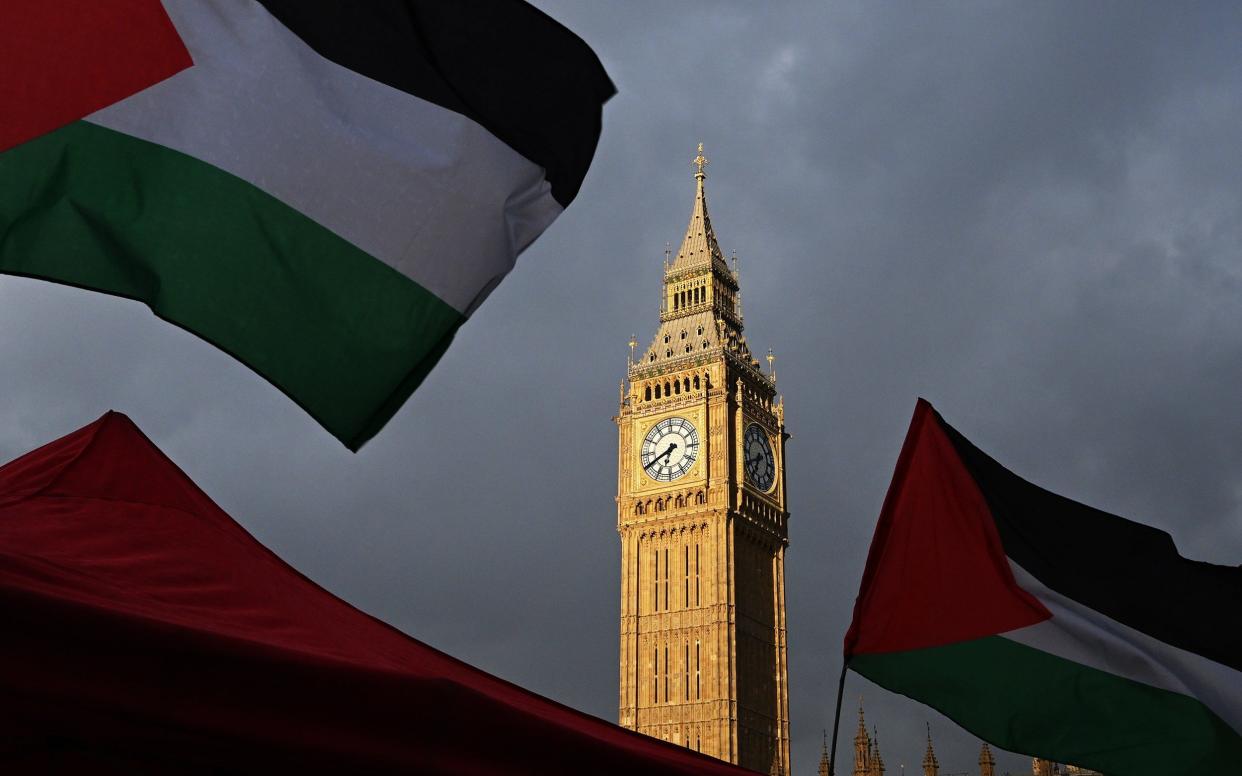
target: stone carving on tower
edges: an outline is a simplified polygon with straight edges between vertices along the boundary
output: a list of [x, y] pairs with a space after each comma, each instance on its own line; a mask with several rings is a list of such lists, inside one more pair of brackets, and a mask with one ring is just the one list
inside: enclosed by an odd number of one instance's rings
[[691, 216], [681, 247], [671, 262], [666, 258], [658, 329], [647, 350], [635, 352], [638, 342], [631, 339], [631, 356], [616, 418], [619, 434], [617, 525], [621, 540], [621, 564], [619, 723], [624, 726], [764, 773], [786, 775], [790, 770], [784, 565], [787, 537], [784, 406], [778, 397], [770, 359], [767, 373], [753, 355], [743, 331], [738, 274], [724, 259], [707, 210], [704, 185], [707, 161], [700, 147], [694, 162], [696, 187]]

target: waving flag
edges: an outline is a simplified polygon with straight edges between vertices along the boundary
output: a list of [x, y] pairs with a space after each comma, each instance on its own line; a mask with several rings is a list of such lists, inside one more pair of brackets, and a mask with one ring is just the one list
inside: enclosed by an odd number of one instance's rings
[[876, 683], [937, 708], [975, 734], [1004, 748], [1126, 776], [1235, 772], [1242, 759], [1242, 570], [1184, 559], [1167, 533], [1080, 504], [1040, 488], [1009, 472], [950, 427], [927, 402], [919, 401], [877, 526], [845, 646], [847, 665]]
[[578, 192], [598, 141], [602, 104], [615, 90], [596, 57], [581, 40], [536, 9], [515, 0], [411, 0], [377, 3], [228, 0], [13, 0], [0, 7], [0, 272], [51, 280], [143, 301], [157, 314], [233, 354], [290, 396], [352, 450], [382, 428], [434, 365], [464, 320]]

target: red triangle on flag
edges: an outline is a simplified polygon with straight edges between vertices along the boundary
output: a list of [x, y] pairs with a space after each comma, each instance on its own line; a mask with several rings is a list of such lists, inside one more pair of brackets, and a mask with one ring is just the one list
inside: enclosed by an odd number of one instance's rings
[[189, 53], [159, 0], [6, 0], [0, 4], [0, 152], [61, 127], [146, 88], [194, 64]]
[[930, 403], [919, 399], [875, 531], [845, 647], [846, 659], [856, 654], [893, 652], [930, 647], [985, 637], [1031, 625], [1051, 617], [1051, 613], [1015, 581], [988, 505], [971, 475], [963, 465]]

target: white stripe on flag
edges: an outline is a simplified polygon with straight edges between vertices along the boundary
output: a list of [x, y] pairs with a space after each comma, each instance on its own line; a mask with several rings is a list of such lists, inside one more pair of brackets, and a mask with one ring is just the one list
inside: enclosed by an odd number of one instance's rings
[[336, 65], [317, 54], [257, 3], [246, 0], [163, 0], [192, 57], [195, 66], [86, 118], [92, 122], [186, 153], [241, 178], [296, 209], [428, 289], [457, 310], [466, 313], [512, 268], [515, 259], [561, 212], [541, 169], [470, 119]]
[[1172, 646], [1127, 626], [1048, 588], [1010, 559], [1010, 565], [1019, 586], [1039, 599], [1053, 614], [1052, 618], [1034, 625], [1001, 634], [1005, 638], [1073, 662], [1151, 686], [1196, 698], [1242, 736], [1242, 673], [1195, 653]]

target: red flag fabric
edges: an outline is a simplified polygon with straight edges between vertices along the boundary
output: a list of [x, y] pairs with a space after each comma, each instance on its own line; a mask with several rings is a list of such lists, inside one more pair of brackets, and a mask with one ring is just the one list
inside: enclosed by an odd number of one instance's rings
[[0, 768], [6, 772], [177, 773], [292, 772], [466, 774], [742, 774], [742, 769], [630, 731], [548, 700], [424, 645], [333, 596], [283, 562], [222, 511], [125, 416], [112, 411], [91, 425], [0, 467]]

